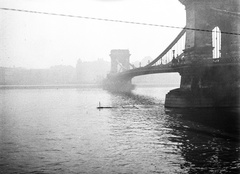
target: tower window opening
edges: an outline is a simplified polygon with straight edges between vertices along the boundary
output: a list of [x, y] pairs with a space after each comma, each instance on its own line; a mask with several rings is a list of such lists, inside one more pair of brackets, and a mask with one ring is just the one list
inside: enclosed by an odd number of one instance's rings
[[219, 27], [215, 27], [212, 31], [212, 38], [213, 54], [213, 58], [220, 58], [221, 56], [221, 29], [220, 31]]

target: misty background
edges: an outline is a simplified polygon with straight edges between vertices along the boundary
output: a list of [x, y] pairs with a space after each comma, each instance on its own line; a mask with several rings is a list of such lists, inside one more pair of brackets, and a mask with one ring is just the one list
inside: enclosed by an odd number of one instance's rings
[[[159, 27], [148, 25], [141, 25], [117, 22], [112, 22], [100, 20], [92, 20], [84, 18], [80, 18], [23, 12], [12, 10], [6, 10], [0, 9], [0, 85], [34, 85], [57, 84], [75, 84], [98, 83], [106, 76], [110, 69], [110, 59], [109, 54], [112, 49], [128, 49], [130, 52], [130, 62], [138, 67], [140, 62], [143, 67], [149, 59], [153, 60], [167, 47], [180, 31], [180, 29], [173, 28]], [[5, 8], [70, 15], [94, 18], [126, 21], [133, 22], [181, 27], [185, 27], [185, 10], [183, 5], [177, 0], [114, 0], [39, 0], [0, 0], [0, 7]], [[163, 75], [157, 74], [150, 77], [146, 76], [133, 78], [133, 82], [150, 83], [179, 83], [179, 74], [167, 74]]]
[[[110, 62], [102, 59], [99, 59], [95, 61], [83, 61], [79, 58], [75, 66], [67, 65], [56, 65], [49, 68], [43, 69], [30, 69], [18, 67], [0, 67], [0, 85], [60, 85], [67, 84], [65, 85], [80, 84], [96, 84], [100, 85], [102, 81], [110, 71]], [[134, 78], [133, 83], [141, 85], [145, 84], [154, 85], [174, 85], [179, 84], [180, 80], [180, 76], [176, 73], [171, 74], [162, 74], [148, 75]], [[141, 62], [136, 61], [132, 64], [136, 67], [147, 65], [148, 62], [152, 60], [151, 57], [144, 57]]]

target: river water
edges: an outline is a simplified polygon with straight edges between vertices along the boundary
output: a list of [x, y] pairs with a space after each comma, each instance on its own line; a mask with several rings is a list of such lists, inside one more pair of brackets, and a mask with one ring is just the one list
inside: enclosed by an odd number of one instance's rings
[[[113, 94], [98, 88], [84, 87], [86, 88], [48, 89], [0, 89], [0, 173], [4, 174], [11, 173], [35, 173], [39, 174], [56, 173], [82, 173], [97, 174], [124, 173], [128, 174], [135, 173], [222, 173], [240, 173], [240, 145], [239, 136], [240, 130], [239, 109], [167, 109], [163, 107], [165, 95], [171, 88], [157, 87], [138, 87], [130, 94]], [[110, 106], [116, 108], [97, 110], [99, 103], [103, 106]]]

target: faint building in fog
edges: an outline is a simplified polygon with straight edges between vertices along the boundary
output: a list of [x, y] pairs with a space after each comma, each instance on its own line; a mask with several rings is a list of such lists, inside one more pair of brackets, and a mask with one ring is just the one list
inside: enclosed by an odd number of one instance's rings
[[61, 65], [57, 65], [59, 66], [54, 66], [50, 67], [49, 72], [49, 80], [50, 80], [55, 84], [71, 84], [75, 83], [76, 80], [75, 75], [75, 68], [71, 66]]
[[75, 68], [71, 66], [57, 65], [59, 66], [54, 66], [49, 69], [32, 69], [18, 68], [14, 68], [0, 67], [0, 84], [3, 85], [41, 85], [62, 84], [70, 84], [75, 83], [74, 74], [75, 76]]
[[97, 61], [85, 62], [81, 61], [81, 59], [80, 58], [77, 62], [76, 67], [76, 79], [77, 83], [96, 83], [101, 82], [106, 76], [108, 72], [109, 74], [110, 68], [110, 62], [105, 61], [102, 59], [98, 59]]

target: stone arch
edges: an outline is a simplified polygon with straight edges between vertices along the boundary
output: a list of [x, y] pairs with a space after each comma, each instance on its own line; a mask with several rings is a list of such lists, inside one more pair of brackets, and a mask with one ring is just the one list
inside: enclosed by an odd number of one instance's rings
[[212, 27], [211, 28], [210, 30], [212, 30], [216, 27], [218, 27], [221, 32], [221, 54], [221, 58], [227, 58], [236, 57], [237, 53], [238, 54], [236, 49], [234, 45], [236, 45], [240, 43], [236, 41], [236, 37], [235, 35], [227, 34], [228, 33], [239, 32], [237, 28], [238, 23], [239, 25], [240, 19], [239, 21], [240, 18], [236, 16], [233, 16], [229, 13], [223, 10], [221, 11], [215, 11], [213, 10], [209, 12], [208, 24]]

